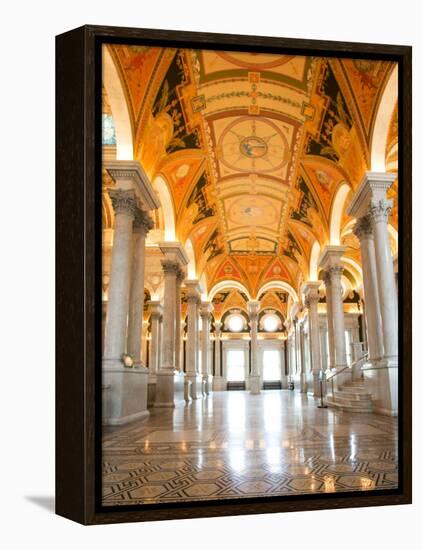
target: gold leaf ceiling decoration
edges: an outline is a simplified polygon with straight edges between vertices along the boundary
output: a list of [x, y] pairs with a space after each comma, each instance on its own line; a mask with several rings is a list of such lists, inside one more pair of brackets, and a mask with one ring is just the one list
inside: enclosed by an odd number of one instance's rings
[[[379, 101], [394, 64], [388, 61], [337, 59], [283, 55], [113, 45], [107, 47], [116, 67], [126, 98], [134, 142], [134, 157], [141, 162], [153, 181], [159, 175], [167, 182], [175, 214], [176, 236], [183, 244], [190, 238], [195, 253], [198, 279], [205, 273], [208, 288], [225, 279], [241, 281], [253, 297], [263, 284], [273, 280], [285, 281], [298, 291], [299, 282], [307, 279], [312, 245], [317, 240], [322, 248], [329, 241], [329, 222], [334, 198], [339, 187], [346, 182], [355, 189], [368, 165], [370, 138]], [[397, 112], [391, 126], [387, 153], [392, 163], [397, 156]], [[358, 261], [358, 253], [353, 245], [348, 252], [354, 261]], [[104, 112], [113, 115], [104, 91]], [[351, 236], [342, 240], [355, 244]], [[391, 192], [396, 201], [397, 187]], [[395, 211], [392, 223], [398, 223]]]

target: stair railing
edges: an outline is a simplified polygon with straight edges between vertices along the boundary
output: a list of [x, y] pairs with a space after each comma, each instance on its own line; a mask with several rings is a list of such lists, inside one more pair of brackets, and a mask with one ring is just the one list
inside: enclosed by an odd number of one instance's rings
[[368, 352], [366, 352], [358, 359], [351, 363], [351, 366], [347, 365], [338, 370], [334, 369], [326, 372], [326, 381], [331, 383], [331, 392], [333, 399], [335, 399], [334, 384], [334, 378], [338, 375], [345, 372], [345, 371], [349, 371], [352, 376], [354, 368], [361, 364], [360, 369], [362, 368], [363, 364], [367, 360], [368, 356]]

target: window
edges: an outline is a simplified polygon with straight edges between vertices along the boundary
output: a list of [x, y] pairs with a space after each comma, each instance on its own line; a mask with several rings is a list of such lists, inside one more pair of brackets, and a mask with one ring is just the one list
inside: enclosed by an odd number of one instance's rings
[[280, 356], [280, 350], [263, 350], [263, 377], [264, 381], [277, 381], [281, 379]]
[[244, 326], [244, 320], [242, 316], [237, 314], [231, 315], [228, 321], [228, 327], [231, 332], [239, 332], [243, 330]]
[[276, 315], [272, 314], [266, 314], [263, 319], [263, 323], [262, 324], [265, 331], [270, 332], [274, 332], [278, 330], [279, 326], [279, 319]]
[[245, 381], [245, 352], [242, 350], [227, 350], [227, 381], [231, 382]]

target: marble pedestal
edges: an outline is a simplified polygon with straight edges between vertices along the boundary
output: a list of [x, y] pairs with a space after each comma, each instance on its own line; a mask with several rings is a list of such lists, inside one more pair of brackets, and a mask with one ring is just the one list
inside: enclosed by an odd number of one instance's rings
[[210, 395], [212, 392], [213, 382], [212, 384], [213, 378], [213, 376], [211, 375], [204, 375], [203, 377], [204, 387], [204, 391], [206, 395]]
[[188, 374], [188, 372], [185, 376], [187, 381], [191, 381], [192, 385], [191, 386], [191, 398], [194, 400], [203, 398], [203, 378], [201, 374]]
[[286, 375], [282, 375], [281, 378], [281, 383], [282, 389], [287, 389], [288, 385], [288, 379]]
[[191, 380], [187, 380], [185, 377], [184, 386], [184, 397], [186, 402], [188, 403], [192, 401], [191, 391], [192, 385], [192, 384]]
[[184, 373], [176, 371], [172, 368], [160, 368], [157, 374], [156, 396], [155, 398], [154, 407], [163, 408], [172, 408], [185, 403], [184, 377]]
[[260, 376], [250, 376], [249, 379], [249, 390], [251, 394], [259, 394], [261, 391], [261, 383]]
[[155, 402], [156, 395], [157, 377], [156, 375], [151, 375], [150, 373], [148, 380], [148, 408], [153, 407]]
[[299, 383], [300, 393], [307, 393], [307, 384], [306, 375], [302, 373], [301, 373], [299, 377]]
[[383, 359], [377, 362], [365, 364], [362, 370], [364, 377], [364, 384], [369, 393], [371, 393], [374, 405], [374, 412], [380, 414], [391, 416], [398, 416], [398, 365], [397, 361]]
[[116, 366], [108, 365], [103, 368], [103, 386], [107, 389], [105, 395], [105, 401], [103, 407], [103, 425], [116, 426], [123, 425], [135, 420], [146, 419], [149, 415], [147, 408], [148, 380], [148, 371], [145, 367], [133, 368], [127, 368], [123, 367], [116, 360]]
[[213, 376], [212, 385], [213, 392], [214, 391], [222, 391], [226, 390], [227, 386], [227, 383], [225, 379], [221, 376]]

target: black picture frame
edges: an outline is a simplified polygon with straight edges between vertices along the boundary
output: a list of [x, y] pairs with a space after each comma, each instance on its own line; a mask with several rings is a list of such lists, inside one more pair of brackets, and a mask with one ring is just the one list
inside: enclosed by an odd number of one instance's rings
[[[56, 36], [56, 386], [56, 513], [83, 524], [94, 524], [249, 514], [403, 504], [411, 503], [412, 485], [412, 335], [412, 278], [411, 236], [412, 216], [411, 153], [412, 51], [410, 46], [353, 43], [313, 40], [95, 26], [87, 25]], [[357, 492], [203, 502], [103, 508], [100, 503], [101, 409], [100, 397], [101, 379], [101, 294], [99, 273], [101, 268], [101, 202], [97, 197], [101, 190], [101, 129], [99, 112], [101, 88], [100, 52], [102, 43], [155, 44], [160, 46], [244, 50], [338, 57], [371, 58], [397, 61], [399, 68], [399, 136], [400, 143], [399, 185], [399, 350], [401, 363], [399, 370], [399, 463], [400, 479], [398, 489], [390, 490]]]

